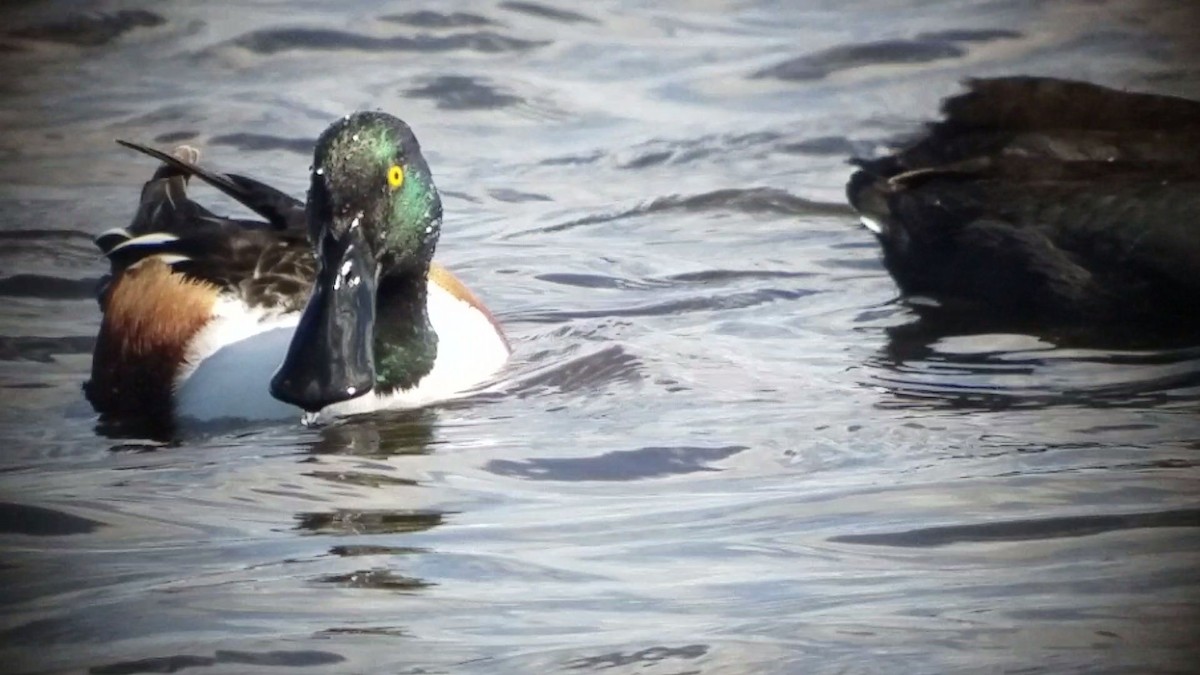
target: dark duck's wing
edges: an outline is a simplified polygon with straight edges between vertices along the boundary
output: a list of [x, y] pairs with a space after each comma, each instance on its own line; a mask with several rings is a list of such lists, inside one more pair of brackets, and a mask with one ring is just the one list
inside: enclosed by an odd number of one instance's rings
[[[110, 261], [113, 278], [145, 259], [156, 257], [187, 277], [208, 282], [253, 307], [283, 311], [302, 310], [315, 272], [315, 259], [306, 235], [305, 204], [274, 188], [244, 176], [216, 172], [197, 166], [198, 151], [188, 146], [179, 146], [172, 155], [131, 141], [117, 141], [163, 162], [142, 190], [139, 208], [129, 228], [105, 231], [95, 241]], [[263, 218], [264, 222], [218, 216], [188, 197], [186, 186], [192, 175], [232, 197]], [[102, 304], [106, 293], [103, 287], [100, 294]]]
[[1145, 320], [1159, 323], [1190, 322], [1200, 326], [1200, 315], [1192, 307], [1200, 292], [1200, 102], [1164, 96], [1128, 93], [1086, 83], [1030, 77], [971, 80], [968, 92], [944, 101], [944, 121], [929, 125], [926, 135], [909, 148], [881, 159], [860, 162], [846, 189], [850, 201], [882, 244], [885, 265], [904, 293], [971, 303], [1005, 315], [1075, 323]]

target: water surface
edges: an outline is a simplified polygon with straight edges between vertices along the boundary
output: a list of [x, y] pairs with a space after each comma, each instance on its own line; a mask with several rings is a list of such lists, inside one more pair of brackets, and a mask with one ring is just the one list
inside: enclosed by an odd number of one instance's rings
[[[847, 156], [875, 154], [918, 127], [965, 76], [1051, 74], [1144, 90], [1200, 97], [1196, 10], [1184, 2], [1003, 0], [812, 2], [472, 2], [410, 3], [236, 2], [86, 3], [64, 0], [12, 3], [0, 41], [0, 385], [5, 403], [0, 412], [0, 662], [20, 673], [561, 672], [649, 673], [948, 672], [1190, 672], [1195, 666], [1200, 534], [1200, 346], [1096, 341], [923, 320], [897, 299], [871, 238], [843, 203]], [[478, 396], [429, 409], [381, 414], [315, 430], [292, 424], [245, 428], [165, 443], [103, 434], [80, 391], [99, 318], [93, 290], [106, 269], [90, 237], [128, 222], [152, 163], [113, 144], [113, 138], [202, 147], [204, 162], [303, 194], [312, 140], [333, 118], [364, 107], [397, 113], [416, 129], [442, 191], [447, 217], [438, 255], [494, 308], [516, 346], [512, 366]]]

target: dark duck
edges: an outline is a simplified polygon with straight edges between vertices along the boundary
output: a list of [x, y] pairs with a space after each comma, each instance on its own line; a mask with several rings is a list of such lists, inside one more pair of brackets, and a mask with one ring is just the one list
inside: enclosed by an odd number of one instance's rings
[[925, 134], [910, 147], [880, 159], [855, 161], [859, 168], [846, 186], [849, 200], [881, 244], [884, 264], [904, 295], [930, 297], [946, 307], [973, 307], [994, 316], [1066, 325], [1188, 325], [1193, 332], [1200, 324], [1194, 305], [1200, 291], [1200, 102], [1167, 96], [1126, 92], [1087, 83], [1032, 77], [970, 80], [966, 92], [943, 102], [943, 120], [929, 125]]

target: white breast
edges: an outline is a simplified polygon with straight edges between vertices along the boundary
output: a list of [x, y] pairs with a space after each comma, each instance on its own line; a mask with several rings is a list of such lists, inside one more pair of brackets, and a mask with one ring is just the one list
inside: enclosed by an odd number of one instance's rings
[[322, 411], [321, 417], [368, 412], [381, 409], [393, 409], [418, 407], [451, 398], [483, 382], [499, 371], [509, 357], [508, 345], [486, 316], [472, 305], [459, 299], [435, 283], [430, 283], [428, 287], [427, 306], [431, 324], [438, 337], [437, 357], [431, 370], [413, 389], [396, 391], [386, 396], [372, 394], [331, 406]]
[[[175, 401], [176, 415], [181, 421], [254, 420], [299, 419], [303, 411], [269, 396], [269, 380], [282, 362], [299, 318], [297, 314], [274, 317], [248, 311], [240, 304], [221, 300], [211, 320], [189, 347], [187, 365], [176, 379]], [[320, 413], [322, 419], [383, 409], [417, 407], [454, 397], [492, 377], [503, 366], [509, 355], [508, 345], [483, 313], [435, 284], [429, 283], [427, 303], [431, 323], [438, 336], [438, 354], [433, 368], [414, 388], [383, 396], [373, 393], [326, 408]]]

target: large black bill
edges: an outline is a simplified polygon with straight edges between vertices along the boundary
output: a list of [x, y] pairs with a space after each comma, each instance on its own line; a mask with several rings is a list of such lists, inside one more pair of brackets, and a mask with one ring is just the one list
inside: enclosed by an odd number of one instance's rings
[[283, 363], [270, 381], [270, 392], [275, 398], [313, 413], [326, 406], [366, 394], [374, 385], [373, 331], [375, 319], [376, 285], [375, 262], [358, 228], [352, 228], [340, 242], [328, 237], [321, 251], [320, 268], [308, 303], [301, 317]]

